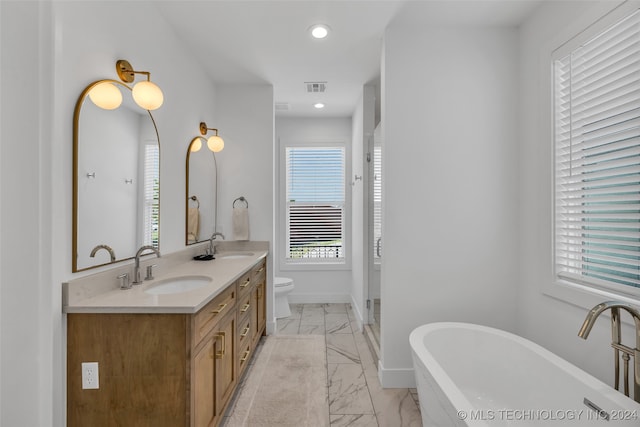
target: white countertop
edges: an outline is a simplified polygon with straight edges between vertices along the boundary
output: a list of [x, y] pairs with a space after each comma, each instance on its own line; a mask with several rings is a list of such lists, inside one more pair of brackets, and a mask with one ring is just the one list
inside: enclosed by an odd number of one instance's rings
[[[189, 260], [166, 269], [160, 268], [154, 269], [154, 279], [135, 285], [130, 289], [112, 288], [94, 295], [87, 292], [83, 287], [91, 286], [91, 281], [85, 279], [74, 288], [74, 282], [65, 283], [63, 291], [67, 293], [63, 298], [63, 312], [68, 313], [195, 313], [250, 269], [260, 260], [267, 256], [268, 250], [251, 250], [251, 256], [237, 258], [225, 258], [221, 256], [209, 261], [199, 261]], [[189, 291], [172, 294], [156, 295], [144, 292], [161, 281], [182, 276], [205, 276], [211, 279], [211, 283], [201, 288]], [[145, 266], [151, 263], [147, 261], [139, 267], [144, 278]], [[113, 276], [112, 280], [117, 277], [115, 273], [111, 273], [109, 277]]]

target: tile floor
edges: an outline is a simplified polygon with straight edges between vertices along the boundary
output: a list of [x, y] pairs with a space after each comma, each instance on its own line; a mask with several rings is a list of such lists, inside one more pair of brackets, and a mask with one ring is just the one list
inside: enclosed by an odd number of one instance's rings
[[381, 311], [381, 299], [374, 299], [374, 317], [373, 315], [374, 322], [370, 326], [374, 338], [379, 349], [380, 337], [380, 333]]
[[349, 304], [291, 304], [291, 316], [277, 321], [277, 334], [317, 334], [325, 336], [326, 343], [329, 413], [331, 426], [374, 427], [418, 427], [422, 425], [415, 389], [382, 389], [377, 376], [377, 368], [363, 334], [359, 331], [352, 311]]

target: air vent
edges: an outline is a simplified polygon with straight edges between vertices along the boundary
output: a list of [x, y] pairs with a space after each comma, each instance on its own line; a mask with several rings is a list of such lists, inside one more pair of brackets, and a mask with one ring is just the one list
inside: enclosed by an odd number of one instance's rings
[[275, 110], [278, 111], [289, 111], [290, 109], [290, 104], [286, 102], [276, 102], [275, 105]]
[[322, 93], [326, 91], [327, 82], [305, 82], [306, 88], [308, 93]]

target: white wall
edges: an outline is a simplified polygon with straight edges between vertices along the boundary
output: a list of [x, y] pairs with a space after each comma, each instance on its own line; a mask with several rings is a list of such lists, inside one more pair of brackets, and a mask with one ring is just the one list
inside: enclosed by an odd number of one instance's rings
[[517, 31], [509, 28], [411, 28], [390, 26], [385, 35], [382, 69], [383, 175], [383, 230], [385, 245], [381, 276], [382, 309], [380, 375], [384, 387], [412, 385], [414, 380], [408, 338], [411, 331], [420, 324], [437, 321], [467, 321], [511, 330], [515, 330], [517, 265], [517, 118]]
[[[227, 240], [233, 240], [232, 223], [232, 209], [234, 200], [241, 196], [245, 197], [249, 204], [250, 240], [269, 241], [271, 252], [273, 249], [273, 210], [274, 190], [273, 186], [274, 134], [273, 87], [269, 85], [218, 85], [216, 91], [216, 115], [207, 119], [208, 127], [219, 128], [219, 134], [225, 141], [224, 150], [216, 154], [218, 169], [218, 230], [224, 233]], [[268, 333], [274, 331], [273, 312], [273, 298], [267, 298]], [[272, 277], [268, 274], [267, 293], [272, 296]], [[268, 268], [271, 272], [273, 254], [269, 253]]]
[[[518, 332], [589, 372], [608, 384], [612, 384], [613, 361], [610, 345], [610, 325], [607, 317], [599, 318], [587, 341], [580, 339], [577, 334], [589, 307], [610, 298], [572, 291], [566, 295], [571, 304], [542, 293], [546, 289], [553, 286], [552, 266], [553, 172], [552, 154], [551, 89], [550, 56], [552, 51], [599, 19], [621, 2], [613, 1], [587, 2], [547, 2], [522, 26], [519, 45], [520, 57], [520, 170], [519, 201], [520, 205], [521, 243], [519, 250], [520, 272], [518, 295]], [[622, 334], [633, 338], [633, 331], [630, 325], [625, 325]]]
[[[240, 88], [220, 88], [220, 95], [195, 58], [178, 40], [151, 2], [128, 2], [125, 11], [121, 2], [0, 2], [2, 61], [0, 71], [2, 86], [1, 116], [0, 227], [2, 238], [0, 248], [0, 426], [65, 426], [65, 350], [64, 321], [61, 310], [61, 282], [100, 270], [71, 274], [72, 119], [75, 103], [82, 90], [93, 81], [106, 78], [116, 79], [115, 66], [116, 59], [128, 59], [137, 70], [151, 71], [151, 78], [164, 90], [165, 104], [153, 114], [160, 134], [161, 166], [161, 209], [160, 242], [162, 253], [167, 254], [184, 249], [185, 161], [188, 144], [199, 133], [198, 124], [203, 121], [228, 131], [225, 164], [245, 164], [265, 179], [246, 197], [268, 213], [252, 222], [252, 238], [270, 240], [272, 235], [271, 200], [273, 113], [271, 89], [264, 86], [244, 100], [257, 103], [241, 113], [231, 99], [244, 96]], [[235, 108], [236, 117], [224, 116], [226, 106]], [[235, 177], [222, 175], [221, 182], [230, 182]], [[240, 151], [233, 150], [233, 144], [244, 145]], [[235, 192], [245, 191], [240, 187], [229, 187]], [[249, 128], [242, 132], [236, 132], [242, 126]], [[247, 184], [240, 179], [236, 184]]]
[[[352, 277], [350, 268], [338, 270], [284, 269], [280, 263], [282, 255], [277, 243], [274, 247], [274, 267], [276, 276], [284, 276], [292, 278], [295, 284], [295, 288], [289, 296], [290, 302], [300, 303], [351, 302], [351, 283]], [[296, 142], [333, 142], [340, 141], [345, 142], [347, 156], [346, 160], [347, 170], [346, 176], [347, 184], [352, 180], [350, 157], [352, 132], [351, 127], [351, 118], [276, 118], [276, 137], [278, 149], [276, 156], [275, 166], [277, 171], [281, 171], [282, 150], [283, 144], [289, 141]], [[277, 201], [276, 216], [280, 222], [276, 228], [282, 231], [284, 214], [284, 206]], [[276, 200], [280, 201], [281, 182], [276, 182]], [[280, 241], [283, 236], [277, 234], [276, 242]], [[347, 186], [347, 193], [351, 192], [351, 184]], [[351, 222], [351, 217], [347, 216], [347, 221]]]
[[[50, 113], [53, 76], [51, 72], [51, 24], [48, 4], [37, 2], [0, 2], [0, 129], [0, 306], [0, 426], [47, 426], [60, 401], [63, 389], [56, 387], [53, 371], [54, 352], [59, 351], [60, 322], [52, 322], [54, 306], [51, 301], [58, 296], [50, 279], [52, 266], [51, 213], [52, 196], [50, 191], [52, 142], [50, 133], [52, 120]], [[60, 358], [58, 353], [56, 371], [60, 371]], [[51, 396], [55, 389], [56, 397]]]

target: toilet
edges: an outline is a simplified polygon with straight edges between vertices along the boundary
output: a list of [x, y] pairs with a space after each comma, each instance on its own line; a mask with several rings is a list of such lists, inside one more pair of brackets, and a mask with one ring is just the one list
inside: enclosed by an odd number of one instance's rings
[[289, 317], [291, 313], [288, 300], [288, 295], [294, 288], [293, 279], [285, 277], [274, 277], [275, 311], [275, 317], [278, 318]]

